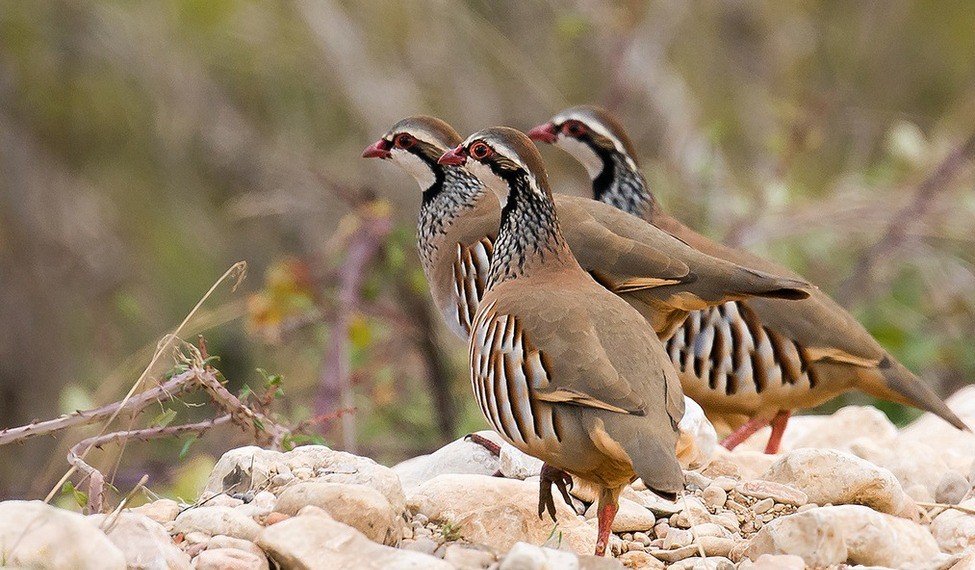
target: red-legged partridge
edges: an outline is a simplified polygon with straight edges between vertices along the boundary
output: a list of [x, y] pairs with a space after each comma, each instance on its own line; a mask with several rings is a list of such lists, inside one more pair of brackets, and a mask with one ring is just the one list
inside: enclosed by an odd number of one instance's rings
[[[582, 266], [604, 285], [620, 295], [642, 314], [662, 339], [668, 337], [690, 311], [754, 295], [802, 298], [808, 295], [799, 281], [773, 278], [703, 254], [640, 219], [589, 199], [555, 195], [565, 238]], [[437, 158], [462, 141], [454, 129], [437, 118], [416, 115], [397, 122], [384, 136], [365, 149], [363, 157], [389, 159], [411, 174], [421, 186], [422, 198], [417, 230], [419, 254], [434, 301], [451, 330], [466, 341], [478, 303], [483, 295], [501, 214], [500, 204], [464, 166], [438, 164]], [[549, 486], [541, 485], [539, 515], [545, 509], [553, 516], [555, 507]], [[543, 482], [552, 482], [566, 496], [564, 476], [546, 468], [542, 474]], [[685, 462], [697, 458], [697, 448], [684, 445], [681, 457]]]
[[[818, 289], [813, 289], [808, 299], [792, 302], [769, 299], [739, 300], [693, 312], [667, 343], [668, 353], [681, 374], [684, 391], [714, 417], [749, 418], [723, 444], [730, 449], [771, 422], [772, 432], [765, 451], [775, 453], [792, 410], [813, 407], [854, 388], [876, 397], [930, 411], [961, 430], [968, 428], [928, 386], [889, 354], [847, 311]], [[581, 162], [591, 177], [595, 199], [641, 217], [702, 252], [786, 278], [803, 279], [796, 273], [752, 254], [721, 245], [697, 233], [666, 213], [655, 199], [638, 167], [634, 146], [620, 124], [608, 111], [592, 105], [569, 108], [528, 133], [533, 139], [558, 145]]]
[[652, 329], [633, 307], [595, 281], [573, 255], [559, 225], [556, 208], [539, 154], [527, 136], [513, 129], [499, 127], [479, 131], [439, 159], [442, 164], [468, 164], [471, 171], [495, 193], [503, 205], [485, 291], [471, 326], [470, 357], [472, 386], [482, 413], [505, 440], [522, 451], [599, 486], [597, 555], [604, 555], [622, 488], [639, 476], [650, 490], [674, 498], [683, 488], [683, 475], [675, 453], [677, 425], [683, 413], [683, 398], [677, 373]]

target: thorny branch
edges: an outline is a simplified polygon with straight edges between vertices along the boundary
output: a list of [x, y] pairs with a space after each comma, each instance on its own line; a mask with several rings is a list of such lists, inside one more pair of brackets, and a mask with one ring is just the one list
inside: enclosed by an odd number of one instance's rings
[[81, 410], [52, 419], [43, 421], [35, 421], [26, 425], [0, 430], [0, 446], [25, 440], [29, 438], [79, 426], [93, 424], [110, 417], [120, 411], [124, 411], [132, 415], [136, 415], [153, 402], [173, 398], [189, 388], [188, 380], [194, 373], [190, 371], [175, 376], [166, 382], [136, 395], [126, 401], [117, 402], [91, 410]]
[[67, 459], [69, 463], [87, 476], [88, 480], [88, 500], [87, 509], [94, 514], [102, 512], [104, 504], [104, 475], [97, 469], [85, 462], [83, 458], [85, 453], [92, 448], [100, 448], [105, 444], [114, 442], [121, 443], [134, 439], [146, 441], [159, 438], [176, 437], [189, 433], [202, 435], [211, 428], [231, 422], [232, 417], [229, 413], [206, 421], [189, 424], [113, 432], [85, 439], [77, 443], [70, 449]]

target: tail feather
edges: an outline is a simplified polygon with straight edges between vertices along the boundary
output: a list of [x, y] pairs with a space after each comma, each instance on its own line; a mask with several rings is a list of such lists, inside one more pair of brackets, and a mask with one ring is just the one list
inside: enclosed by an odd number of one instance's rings
[[748, 296], [794, 300], [801, 300], [809, 297], [810, 290], [816, 287], [802, 280], [787, 278], [780, 278], [761, 271], [745, 268], [741, 270], [747, 273], [746, 285], [738, 291], [744, 296]]
[[971, 431], [968, 425], [958, 417], [930, 387], [904, 366], [889, 356], [884, 356], [876, 370], [881, 374], [886, 393], [877, 393], [876, 386], [864, 385], [864, 391], [882, 398], [907, 404], [936, 415], [958, 429], [965, 431]]

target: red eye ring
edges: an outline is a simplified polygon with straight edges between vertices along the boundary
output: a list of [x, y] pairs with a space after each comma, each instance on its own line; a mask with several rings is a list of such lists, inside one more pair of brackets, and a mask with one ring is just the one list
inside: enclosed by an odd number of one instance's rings
[[416, 143], [416, 139], [408, 133], [403, 133], [396, 136], [394, 140], [395, 146], [402, 149], [407, 149], [411, 147]]
[[469, 155], [476, 160], [483, 160], [489, 157], [493, 151], [486, 143], [479, 141], [472, 144], [469, 148]]
[[588, 133], [588, 127], [580, 121], [576, 120], [568, 120], [563, 123], [561, 127], [562, 133], [573, 138], [578, 138]]

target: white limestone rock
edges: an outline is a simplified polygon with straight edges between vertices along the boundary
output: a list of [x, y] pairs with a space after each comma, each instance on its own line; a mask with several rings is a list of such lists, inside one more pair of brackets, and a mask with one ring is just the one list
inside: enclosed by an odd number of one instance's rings
[[[492, 475], [500, 469], [500, 459], [481, 445], [473, 442], [466, 437], [453, 441], [430, 454], [412, 458], [393, 466], [392, 470], [400, 479], [404, 492], [408, 494], [419, 485], [438, 475], [451, 473], [456, 474], [469, 474]], [[500, 445], [504, 442], [497, 433], [485, 429], [477, 434]]]
[[580, 521], [557, 492], [554, 497], [559, 525], [553, 537], [554, 523], [547, 516], [540, 520], [537, 514], [538, 483], [478, 475], [447, 474], [438, 476], [418, 487], [408, 500], [412, 511], [428, 516], [429, 520], [449, 524], [471, 543], [487, 545], [502, 552], [508, 551], [519, 541], [542, 544], [552, 537], [555, 541], [561, 535], [563, 545], [580, 554], [590, 554], [595, 548], [595, 534], [590, 527]]
[[848, 453], [826, 449], [800, 449], [789, 453], [773, 464], [762, 478], [766, 480], [790, 485], [805, 493], [809, 501], [819, 504], [862, 504], [881, 512], [917, 520], [918, 512], [916, 504], [905, 492], [891, 472]]
[[454, 570], [451, 564], [430, 555], [381, 545], [371, 540], [352, 527], [336, 521], [323, 511], [314, 507], [308, 507], [299, 516], [288, 519], [263, 529], [256, 542], [276, 564], [283, 568], [307, 570]]
[[158, 569], [175, 570], [189, 570], [191, 566], [190, 557], [174, 544], [169, 534], [162, 525], [146, 516], [130, 512], [120, 512], [117, 516], [99, 514], [88, 517], [89, 521], [103, 531], [112, 543], [124, 553], [128, 570], [154, 570]]
[[862, 505], [840, 505], [818, 508], [775, 519], [764, 526], [752, 539], [744, 553], [747, 558], [757, 560], [764, 554], [790, 554], [800, 556], [810, 567], [822, 567], [846, 563], [902, 568], [912, 566], [930, 568], [934, 564], [942, 564], [951, 557], [940, 552], [936, 541], [925, 528], [911, 521], [878, 512]]
[[301, 481], [284, 489], [278, 499], [274, 510], [287, 515], [296, 515], [304, 506], [313, 505], [319, 507], [327, 512], [337, 521], [352, 526], [374, 541], [382, 544], [393, 545], [399, 540], [401, 533], [400, 518], [384, 496], [373, 488], [362, 485], [351, 485], [314, 479], [307, 481]]
[[97, 526], [80, 514], [57, 508], [38, 501], [0, 501], [0, 558], [5, 566], [59, 570], [126, 570], [125, 555]]

